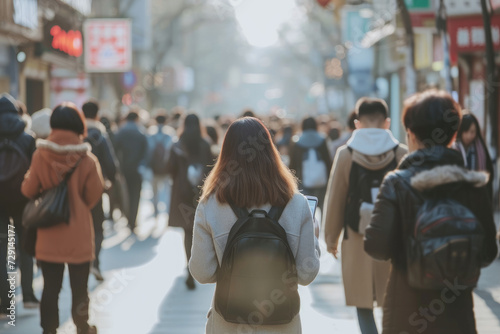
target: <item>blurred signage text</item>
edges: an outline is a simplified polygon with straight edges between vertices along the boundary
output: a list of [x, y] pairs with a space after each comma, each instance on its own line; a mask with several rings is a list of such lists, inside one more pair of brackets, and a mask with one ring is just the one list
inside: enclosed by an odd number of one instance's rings
[[130, 70], [132, 65], [131, 25], [129, 19], [93, 19], [85, 21], [84, 28], [85, 43], [84, 47], [85, 59], [85, 68], [87, 72], [126, 72]]
[[482, 10], [480, 0], [444, 0], [446, 8], [446, 13], [448, 17], [453, 16], [470, 15], [481, 14]]
[[[452, 63], [456, 63], [458, 59], [458, 54], [463, 53], [467, 53], [481, 51], [485, 51], [485, 37], [482, 17], [478, 15], [478, 16], [463, 17], [457, 18], [450, 18], [448, 21], [448, 28], [450, 39], [450, 55]], [[491, 21], [491, 27], [494, 46], [496, 50], [500, 49], [500, 17], [496, 16], [492, 16]]]
[[52, 42], [51, 44], [52, 48], [59, 50], [71, 56], [78, 57], [82, 55], [83, 49], [82, 39], [82, 35], [80, 31], [71, 30], [67, 31], [63, 30], [60, 26], [54, 25], [50, 30], [50, 34], [52, 37]]

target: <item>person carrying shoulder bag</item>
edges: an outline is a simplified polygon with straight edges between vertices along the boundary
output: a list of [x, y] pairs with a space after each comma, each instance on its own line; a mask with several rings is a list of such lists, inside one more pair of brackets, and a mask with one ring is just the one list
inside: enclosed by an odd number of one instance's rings
[[52, 131], [47, 140], [38, 140], [31, 166], [22, 185], [22, 193], [32, 200], [43, 192], [58, 186], [68, 173], [74, 169], [73, 173], [67, 181], [69, 209], [69, 221], [49, 227], [38, 229], [34, 255], [41, 265], [44, 281], [44, 285], [40, 307], [41, 323], [44, 334], [55, 334], [59, 325], [58, 298], [62, 283], [65, 263], [68, 267], [73, 298], [72, 313], [78, 334], [92, 334], [97, 333], [95, 326], [88, 326], [88, 306], [89, 300], [87, 286], [91, 263], [94, 259], [94, 234], [91, 211], [101, 197], [104, 187], [100, 166], [95, 156], [90, 153], [90, 145], [82, 142], [87, 133], [83, 113], [72, 103], [63, 103], [55, 108], [51, 116], [50, 123]]

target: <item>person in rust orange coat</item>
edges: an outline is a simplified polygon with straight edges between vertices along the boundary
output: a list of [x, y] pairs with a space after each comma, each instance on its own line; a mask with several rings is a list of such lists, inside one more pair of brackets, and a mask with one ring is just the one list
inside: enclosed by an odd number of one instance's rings
[[99, 164], [95, 156], [90, 153], [90, 146], [82, 141], [87, 131], [82, 113], [73, 103], [63, 103], [55, 108], [50, 119], [52, 131], [47, 140], [38, 140], [31, 166], [22, 185], [22, 193], [29, 198], [34, 198], [43, 191], [57, 186], [71, 169], [75, 169], [68, 182], [68, 189], [70, 208], [70, 219], [67, 225], [63, 223], [49, 228], [38, 229], [35, 250], [35, 256], [40, 263], [44, 280], [44, 286], [40, 308], [43, 333], [56, 333], [59, 326], [58, 305], [58, 298], [62, 283], [65, 263], [68, 265], [73, 297], [72, 313], [78, 334], [90, 334], [97, 333], [95, 326], [88, 326], [88, 291], [87, 286], [91, 262], [94, 260], [94, 235], [91, 211], [101, 197], [103, 190], [103, 180]]

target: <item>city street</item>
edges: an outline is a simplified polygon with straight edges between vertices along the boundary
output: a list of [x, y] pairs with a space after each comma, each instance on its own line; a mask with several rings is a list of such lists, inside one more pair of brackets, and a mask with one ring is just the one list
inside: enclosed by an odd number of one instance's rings
[[[107, 221], [108, 233], [103, 245], [102, 264], [105, 280], [101, 285], [91, 276], [89, 284], [91, 304], [91, 323], [97, 325], [100, 334], [116, 334], [120, 333], [141, 334], [196, 334], [203, 333], [207, 315], [215, 285], [198, 285], [195, 291], [188, 291], [184, 283], [185, 275], [185, 260], [182, 242], [183, 238], [182, 230], [165, 227], [166, 217], [164, 213], [157, 223], [152, 216], [153, 208], [149, 201], [151, 194], [145, 183], [137, 237], [131, 237], [122, 219], [116, 223], [116, 231], [112, 231]], [[301, 315], [304, 333], [359, 333], [355, 309], [344, 305], [344, 295], [340, 273], [340, 263], [334, 261], [330, 255], [326, 253], [323, 246], [321, 273], [309, 287], [301, 287], [300, 292], [302, 303]], [[479, 334], [498, 334], [500, 330], [500, 260], [496, 260], [493, 265], [483, 271], [482, 278], [475, 295], [476, 316]], [[0, 322], [0, 332], [16, 334], [41, 333], [38, 310], [24, 310], [18, 294], [18, 303], [16, 327], [8, 326], [6, 319]], [[71, 295], [67, 271], [60, 297], [60, 323], [59, 334], [75, 334], [70, 311]], [[41, 296], [43, 282], [39, 271], [35, 280], [35, 289], [37, 297]], [[377, 310], [377, 319], [380, 326], [381, 312]]]

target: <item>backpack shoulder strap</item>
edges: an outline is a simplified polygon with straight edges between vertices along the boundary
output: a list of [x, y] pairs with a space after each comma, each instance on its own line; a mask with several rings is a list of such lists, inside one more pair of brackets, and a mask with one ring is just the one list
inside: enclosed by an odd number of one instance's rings
[[237, 220], [231, 228], [228, 236], [226, 248], [224, 252], [224, 254], [228, 251], [228, 247], [227, 247], [241, 228], [247, 221], [249, 216], [249, 211], [244, 208], [240, 208], [236, 206], [231, 202], [227, 203], [230, 205], [233, 211], [237, 217]]
[[247, 217], [249, 214], [248, 210], [245, 208], [241, 208], [234, 205], [235, 204], [231, 202], [227, 203], [231, 206], [231, 208], [237, 217], [238, 219]]
[[276, 222], [279, 220], [284, 210], [284, 207], [280, 207], [274, 206], [269, 210], [268, 215], [269, 217]]

